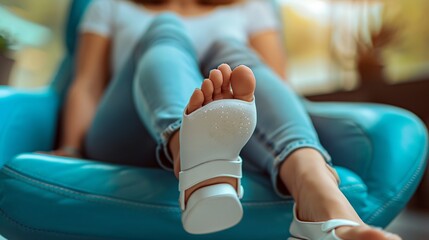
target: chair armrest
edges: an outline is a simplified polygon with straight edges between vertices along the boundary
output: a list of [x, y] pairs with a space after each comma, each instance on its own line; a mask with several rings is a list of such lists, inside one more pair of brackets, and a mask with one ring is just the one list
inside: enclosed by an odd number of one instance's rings
[[413, 113], [391, 106], [376, 104], [340, 103], [316, 103], [306, 102], [306, 106], [310, 114], [322, 144], [332, 156], [334, 165], [342, 166], [353, 171], [359, 175], [368, 187], [368, 198], [372, 199], [374, 206], [366, 206], [374, 209], [369, 216], [360, 216], [364, 218], [371, 224], [385, 226], [407, 203], [416, 189], [423, 175], [427, 159], [428, 149], [428, 142], [427, 131], [423, 123]]
[[56, 128], [58, 105], [58, 98], [55, 92], [49, 88], [32, 91], [25, 91], [19, 90], [9, 87], [0, 87], [0, 168], [15, 156], [20, 153], [47, 150], [52, 149], [55, 136]]

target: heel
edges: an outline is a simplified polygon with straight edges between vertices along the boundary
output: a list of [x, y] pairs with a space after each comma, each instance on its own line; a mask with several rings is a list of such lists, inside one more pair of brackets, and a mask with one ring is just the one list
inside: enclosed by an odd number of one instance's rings
[[238, 198], [236, 190], [230, 184], [218, 184], [209, 186], [197, 190], [192, 194], [187, 203], [186, 209], [182, 214], [182, 223], [186, 231], [193, 234], [205, 234], [220, 231], [231, 227], [239, 223], [243, 215], [243, 211], [242, 206]]

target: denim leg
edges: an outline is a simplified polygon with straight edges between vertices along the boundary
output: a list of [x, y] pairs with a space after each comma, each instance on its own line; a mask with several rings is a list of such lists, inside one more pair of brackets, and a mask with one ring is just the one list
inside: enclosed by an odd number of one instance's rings
[[183, 111], [194, 89], [200, 86], [202, 79], [197, 63], [197, 58], [193, 47], [179, 18], [172, 14], [161, 14], [154, 20], [137, 45], [134, 51], [116, 78], [112, 80], [100, 103], [93, 121], [85, 140], [85, 150], [89, 158], [124, 164], [130, 164], [148, 167], [153, 167], [157, 166], [156, 162], [151, 160], [156, 158], [160, 165], [171, 170], [171, 159], [165, 153], [165, 143], [173, 132], [179, 128]]
[[169, 163], [165, 163], [162, 156], [158, 155], [157, 159], [161, 166], [171, 168], [172, 159], [167, 148], [168, 141], [171, 136], [180, 126], [183, 112], [194, 90], [201, 86], [203, 78], [198, 67], [197, 56], [190, 39], [181, 21], [175, 15], [169, 14], [164, 14], [157, 17], [149, 28], [142, 40], [144, 44], [140, 44], [140, 48], [136, 52], [136, 59], [137, 63], [133, 86], [133, 97], [140, 118], [158, 144], [158, 149], [157, 153], [163, 152]]
[[258, 120], [255, 132], [249, 142], [244, 148], [242, 152], [243, 157], [255, 167], [265, 170], [270, 174], [274, 188], [279, 195], [283, 197], [289, 197], [285, 187], [278, 180], [279, 165], [294, 151], [301, 148], [312, 148], [320, 152], [328, 164], [331, 164], [330, 157], [326, 151], [321, 145], [316, 132], [307, 113], [304, 108], [299, 98], [287, 84], [267, 66], [263, 63], [253, 51], [241, 43], [226, 40], [216, 42], [203, 60], [202, 65], [202, 70], [204, 74], [208, 74], [209, 70], [217, 66], [222, 63], [227, 63], [234, 67], [243, 64], [251, 68], [255, 75], [257, 84], [255, 92], [255, 99], [257, 110], [257, 116]]

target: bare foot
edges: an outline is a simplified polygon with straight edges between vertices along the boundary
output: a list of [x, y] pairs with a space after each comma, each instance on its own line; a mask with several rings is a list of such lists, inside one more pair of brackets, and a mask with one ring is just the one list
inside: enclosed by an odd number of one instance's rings
[[297, 204], [297, 216], [301, 221], [314, 222], [326, 221], [332, 219], [347, 219], [361, 224], [360, 226], [352, 227], [340, 227], [335, 230], [336, 235], [340, 238], [346, 240], [400, 240], [400, 237], [366, 225], [360, 218], [338, 187], [335, 176], [329, 169], [320, 154], [314, 150], [310, 149], [300, 149], [290, 156], [280, 169], [281, 178], [291, 192]]
[[[298, 215], [300, 220], [311, 222], [326, 221], [332, 219], [344, 219], [351, 220], [360, 224], [360, 226], [350, 227], [351, 226], [340, 227], [335, 230], [336, 235], [341, 239], [346, 240], [400, 240], [400, 237], [369, 226], [364, 223], [357, 214], [339, 189], [337, 187], [338, 191], [331, 190], [330, 194], [336, 196], [336, 200], [332, 196], [327, 197], [322, 194], [302, 193], [300, 199], [298, 210]], [[318, 190], [312, 190], [312, 186], [308, 184], [305, 191], [310, 191], [315, 192]], [[314, 204], [314, 199], [317, 199], [318, 204]], [[313, 200], [309, 200], [310, 197]]]
[[211, 71], [208, 79], [205, 79], [202, 84], [201, 89], [196, 89], [190, 99], [187, 109], [187, 113], [189, 114], [212, 101], [224, 99], [237, 99], [249, 102], [253, 100], [253, 96], [256, 85], [255, 78], [251, 69], [243, 65], [239, 66], [232, 71], [228, 64], [221, 64], [218, 68]]
[[[254, 91], [256, 86], [255, 78], [251, 69], [243, 65], [239, 66], [233, 70], [226, 64], [222, 64], [218, 68], [211, 71], [208, 79], [205, 79], [202, 84], [201, 89], [196, 89], [190, 99], [186, 112], [190, 114], [196, 110], [214, 101], [225, 99], [237, 99], [249, 102], [253, 100]], [[228, 177], [218, 177], [200, 183], [185, 191], [185, 202], [194, 191], [202, 187], [220, 183], [227, 183], [232, 185], [237, 190], [237, 179]], [[180, 153], [179, 134], [178, 132], [172, 136], [169, 145], [169, 147], [174, 159], [174, 170], [177, 177], [180, 170]]]

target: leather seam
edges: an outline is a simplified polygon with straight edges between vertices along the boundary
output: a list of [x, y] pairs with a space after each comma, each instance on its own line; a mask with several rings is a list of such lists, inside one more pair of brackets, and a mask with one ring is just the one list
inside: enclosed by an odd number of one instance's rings
[[1, 208], [0, 209], [0, 214], [3, 215], [5, 220], [19, 227], [19, 228], [23, 228], [26, 231], [32, 232], [36, 232], [52, 234], [61, 236], [65, 236], [70, 237], [82, 239], [90, 239], [99, 238], [97, 237], [81, 236], [73, 234], [60, 232], [42, 229], [40, 229], [28, 226], [16, 220], [11, 217]]
[[[80, 193], [76, 190], [66, 189], [63, 187], [58, 186], [54, 186], [49, 183], [45, 183], [38, 179], [33, 179], [18, 172], [14, 170], [9, 167], [6, 167], [1, 171], [5, 174], [22, 180], [28, 184], [68, 197], [70, 197], [79, 200], [83, 200], [98, 203], [104, 203], [111, 202], [129, 207], [143, 207], [157, 209], [161, 209], [171, 211], [179, 211], [179, 207], [173, 206], [160, 206], [151, 204], [134, 202], [127, 200], [114, 199], [114, 198], [105, 196], [97, 195], [89, 193]], [[280, 201], [251, 202], [243, 202], [242, 205], [248, 207], [280, 205], [284, 204], [291, 201], [278, 200]], [[343, 189], [342, 190], [354, 188], [361, 188], [365, 189], [363, 184], [353, 184], [355, 185], [344, 186], [339, 189]]]
[[421, 150], [427, 154], [418, 154], [424, 156], [420, 158], [420, 160], [416, 164], [418, 170], [413, 172], [409, 181], [403, 186], [401, 190], [397, 191], [395, 191], [395, 195], [394, 196], [390, 198], [386, 198], [387, 202], [386, 202], [379, 208], [368, 218], [368, 222], [371, 222], [377, 217], [381, 214], [389, 207], [394, 204], [399, 202], [399, 200], [403, 195], [404, 191], [405, 193], [415, 181], [418, 176], [422, 174], [421, 173], [424, 169], [424, 167], [427, 157], [428, 148], [427, 139]]
[[78, 190], [67, 189], [66, 187], [56, 186], [51, 183], [46, 183], [39, 179], [34, 179], [19, 172], [13, 169], [6, 165], [1, 171], [5, 174], [15, 178], [16, 179], [20, 179], [26, 183], [49, 191], [59, 194], [64, 196], [73, 198], [77, 200], [83, 200], [91, 202], [100, 203], [105, 203], [109, 202], [118, 204], [130, 207], [143, 207], [157, 209], [162, 209], [166, 210], [173, 211], [178, 209], [178, 207], [172, 206], [160, 206], [151, 204], [134, 202], [132, 201], [112, 198], [107, 196], [97, 195], [90, 193], [79, 192]]
[[[398, 199], [400, 199], [405, 191], [407, 191], [411, 185], [415, 180], [422, 170], [416, 172], [412, 175], [410, 180], [403, 186], [401, 190], [397, 191], [394, 191], [394, 197], [383, 197], [382, 199], [378, 199], [381, 203], [375, 213], [371, 215], [367, 218], [368, 223], [371, 223], [376, 218], [382, 214], [389, 206], [394, 204], [398, 202]], [[310, 113], [311, 116], [328, 119], [330, 118], [343, 119], [350, 121], [349, 119], [343, 117], [333, 116], [328, 116], [324, 114], [316, 113]], [[368, 136], [366, 131], [358, 124], [351, 122], [355, 125], [358, 126], [360, 130], [364, 133], [365, 136], [371, 144], [371, 159], [373, 160], [374, 158], [372, 146], [373, 141]], [[416, 165], [423, 166], [427, 157], [428, 156], [423, 156], [420, 160]], [[427, 150], [428, 146], [427, 145], [427, 139], [423, 148]]]
[[[109, 202], [130, 207], [144, 207], [148, 208], [165, 210], [174, 212], [179, 211], [179, 206], [160, 206], [152, 204], [144, 203], [140, 203], [127, 200], [117, 199], [107, 196], [97, 195], [90, 193], [81, 193], [76, 190], [67, 189], [61, 186], [55, 186], [50, 183], [46, 183], [39, 179], [34, 179], [19, 172], [13, 169], [9, 165], [1, 170], [3, 173], [16, 179], [20, 179], [26, 183], [35, 186], [64, 196], [73, 198], [77, 200], [82, 200], [97, 203], [101, 203], [105, 204]], [[247, 207], [252, 206], [261, 206], [280, 205], [285, 203], [286, 201], [281, 200], [277, 201], [268, 201], [260, 203], [258, 202], [243, 202], [242, 205]]]

